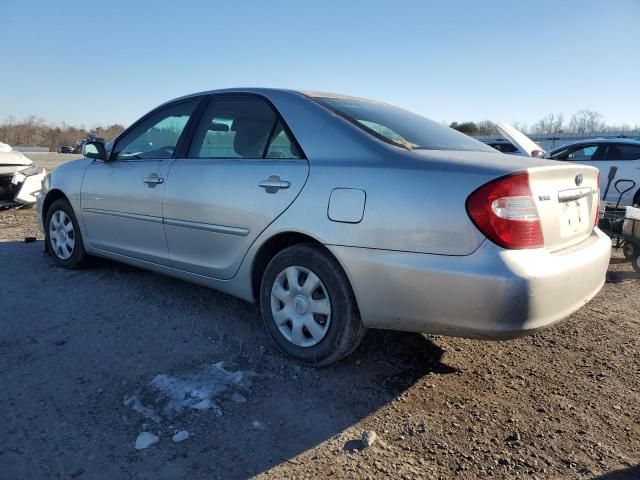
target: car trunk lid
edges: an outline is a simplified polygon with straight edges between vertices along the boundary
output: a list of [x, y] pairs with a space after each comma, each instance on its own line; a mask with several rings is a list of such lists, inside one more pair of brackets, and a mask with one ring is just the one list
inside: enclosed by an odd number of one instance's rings
[[532, 157], [541, 157], [544, 153], [543, 149], [524, 134], [515, 128], [508, 124], [502, 122], [495, 124], [500, 133], [508, 140], [524, 155]]
[[541, 166], [528, 168], [530, 186], [534, 202], [538, 211], [544, 239], [544, 248], [554, 251], [569, 247], [581, 242], [590, 236], [593, 229], [598, 211], [599, 188], [598, 183], [598, 170], [593, 167], [574, 164], [564, 164], [560, 166]]

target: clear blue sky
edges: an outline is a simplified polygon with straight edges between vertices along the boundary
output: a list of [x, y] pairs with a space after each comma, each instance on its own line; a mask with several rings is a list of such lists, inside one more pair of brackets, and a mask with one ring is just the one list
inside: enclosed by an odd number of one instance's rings
[[333, 1], [161, 1], [111, 0], [104, 2], [33, 0], [0, 0], [0, 121], [12, 114], [19, 118], [34, 114], [55, 122], [90, 125], [116, 122], [128, 124], [164, 100], [197, 91], [236, 86], [261, 86], [312, 89], [337, 92], [389, 101], [439, 121], [490, 120], [533, 122], [549, 112], [564, 112], [566, 117], [582, 108], [597, 110], [610, 123], [640, 124], [640, 0], [584, 1], [541, 0], [533, 1]]

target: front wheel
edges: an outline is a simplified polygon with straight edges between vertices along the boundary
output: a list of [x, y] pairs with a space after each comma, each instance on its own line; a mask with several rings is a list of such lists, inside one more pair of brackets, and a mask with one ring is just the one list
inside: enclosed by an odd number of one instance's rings
[[71, 269], [81, 268], [89, 264], [89, 258], [85, 251], [81, 234], [76, 217], [70, 204], [64, 199], [58, 199], [53, 202], [47, 211], [45, 225], [45, 240], [48, 250], [56, 264], [64, 268]]
[[364, 336], [366, 330], [361, 320], [354, 295], [346, 275], [335, 258], [323, 247], [311, 244], [301, 244], [284, 249], [271, 260], [262, 278], [260, 293], [260, 303], [262, 316], [266, 330], [279, 348], [291, 357], [310, 366], [325, 366], [345, 357], [355, 350]]

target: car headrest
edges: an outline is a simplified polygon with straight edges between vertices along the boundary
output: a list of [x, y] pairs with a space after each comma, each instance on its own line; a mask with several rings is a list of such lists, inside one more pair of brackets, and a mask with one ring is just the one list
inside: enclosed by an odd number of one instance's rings
[[262, 157], [264, 147], [267, 141], [267, 138], [273, 126], [273, 120], [254, 118], [238, 118], [234, 120], [231, 130], [235, 131], [234, 144], [234, 149], [237, 154], [243, 157], [259, 158]]

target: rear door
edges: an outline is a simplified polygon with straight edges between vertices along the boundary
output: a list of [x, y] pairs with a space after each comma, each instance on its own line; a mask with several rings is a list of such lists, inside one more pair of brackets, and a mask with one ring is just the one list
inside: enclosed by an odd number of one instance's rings
[[95, 160], [86, 170], [81, 189], [81, 210], [88, 243], [95, 248], [155, 263], [169, 265], [168, 250], [162, 220], [162, 204], [165, 187], [174, 159], [174, 154], [191, 116], [200, 100], [192, 99], [172, 104], [156, 111], [144, 118], [128, 132], [118, 139], [107, 162]]
[[615, 187], [617, 181], [619, 190], [623, 192], [626, 190], [620, 202], [621, 205], [632, 205], [634, 197], [640, 188], [640, 144], [624, 143], [613, 143], [608, 144], [603, 159], [609, 165], [615, 165], [618, 170], [607, 197], [607, 201], [617, 202], [620, 195]]
[[218, 279], [229, 279], [235, 275], [247, 251], [258, 235], [292, 203], [302, 188], [307, 178], [309, 167], [303, 153], [284, 122], [272, 105], [261, 97], [253, 95], [221, 94], [213, 96], [193, 135], [189, 150], [185, 156], [177, 158], [166, 186], [164, 198], [164, 215], [165, 231], [172, 264], [175, 268]]

